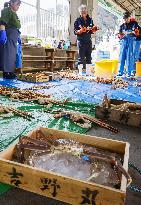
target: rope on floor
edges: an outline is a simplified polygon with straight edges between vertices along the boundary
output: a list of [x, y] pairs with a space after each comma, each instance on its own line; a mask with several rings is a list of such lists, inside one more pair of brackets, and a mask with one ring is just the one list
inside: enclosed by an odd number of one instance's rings
[[[141, 193], [141, 188], [140, 188], [136, 186], [131, 184], [131, 185], [128, 186], [128, 189], [135, 192], [140, 193]], [[140, 169], [133, 164], [129, 162], [128, 164], [129, 168], [132, 168], [136, 171], [141, 175], [141, 169]]]

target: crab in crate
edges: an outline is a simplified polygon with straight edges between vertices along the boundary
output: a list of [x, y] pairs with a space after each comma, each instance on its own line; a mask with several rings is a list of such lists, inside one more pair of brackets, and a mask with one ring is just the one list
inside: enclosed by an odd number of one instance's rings
[[[112, 153], [108, 151], [99, 149], [95, 147], [91, 146], [72, 140], [66, 139], [62, 139], [51, 135], [45, 136], [40, 128], [34, 137], [28, 137], [24, 136], [20, 138], [19, 142], [16, 146], [14, 154], [14, 160], [18, 161], [18, 162], [27, 164], [31, 166], [44, 169], [50, 171], [52, 171], [72, 177], [77, 177], [86, 181], [94, 182], [98, 182], [102, 184], [108, 185], [112, 187], [119, 187], [120, 185], [122, 173], [127, 179], [129, 185], [131, 183], [131, 179], [128, 173], [124, 169], [121, 164], [119, 158], [116, 153]], [[104, 181], [102, 180], [104, 175]], [[108, 172], [108, 177], [106, 176]]]

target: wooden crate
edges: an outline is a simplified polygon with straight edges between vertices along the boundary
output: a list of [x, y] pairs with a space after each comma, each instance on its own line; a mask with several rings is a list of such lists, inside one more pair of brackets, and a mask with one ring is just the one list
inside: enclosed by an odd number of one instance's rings
[[[12, 161], [11, 160], [14, 150], [16, 142], [6, 150], [0, 153], [0, 181], [7, 184], [13, 185], [19, 188], [32, 192], [45, 196], [74, 205], [84, 204], [99, 205], [123, 205], [125, 201], [126, 191], [126, 187], [127, 183], [126, 179], [123, 175], [120, 189], [109, 188], [109, 187], [87, 182], [64, 176], [51, 172], [36, 168], [26, 165]], [[129, 147], [129, 143], [118, 141], [97, 137], [93, 136], [76, 134], [68, 132], [44, 128], [39, 128], [45, 136], [54, 136], [58, 138], [71, 139], [83, 143], [114, 152], [118, 153], [123, 156], [123, 166], [127, 171], [128, 169]], [[33, 131], [27, 136], [36, 137], [37, 129]]]
[[52, 75], [45, 73], [41, 72], [43, 73], [33, 73], [19, 74], [17, 77], [18, 80], [30, 82], [47, 82], [52, 80], [53, 79]]
[[[128, 110], [122, 110], [114, 108], [103, 108], [102, 105], [98, 105], [97, 107], [96, 105], [96, 116], [101, 119], [107, 120], [120, 123], [121, 124], [137, 127], [141, 127], [141, 112], [134, 111]], [[115, 100], [111, 100], [111, 103], [116, 105], [120, 105], [125, 103], [128, 101]]]

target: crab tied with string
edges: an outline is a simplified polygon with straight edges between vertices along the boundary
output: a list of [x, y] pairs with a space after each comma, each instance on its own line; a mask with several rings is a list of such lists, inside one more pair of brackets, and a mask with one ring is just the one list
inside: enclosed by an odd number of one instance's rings
[[10, 106], [5, 106], [1, 104], [0, 105], [0, 117], [4, 117], [2, 118], [6, 117], [10, 117], [14, 115], [17, 115], [24, 118], [28, 120], [31, 120], [31, 118], [34, 118], [30, 113], [17, 109]]
[[83, 128], [91, 128], [93, 122], [94, 123], [98, 125], [115, 133], [118, 133], [119, 131], [119, 130], [102, 121], [98, 119], [93, 116], [91, 116], [87, 114], [75, 111], [70, 111], [59, 109], [57, 110], [45, 110], [45, 112], [49, 113], [54, 114], [54, 118], [59, 118], [63, 117], [68, 118], [72, 121], [79, 126]]
[[126, 177], [129, 186], [132, 180], [130, 176], [125, 170], [122, 165], [120, 161], [121, 157], [117, 153], [113, 153], [106, 150], [99, 149], [99, 148], [72, 140], [68, 139], [64, 139], [50, 135], [45, 136], [40, 128], [34, 137], [21, 136], [19, 142], [16, 146], [14, 157], [18, 162], [30, 165], [31, 166], [44, 169], [48, 171], [51, 171], [62, 174], [66, 176], [72, 177], [87, 181], [101, 184], [106, 185], [112, 187], [119, 188], [121, 182], [122, 174]]

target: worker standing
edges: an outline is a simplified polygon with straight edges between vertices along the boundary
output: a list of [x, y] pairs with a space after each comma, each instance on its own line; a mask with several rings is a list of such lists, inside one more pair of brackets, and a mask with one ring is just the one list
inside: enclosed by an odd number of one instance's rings
[[0, 26], [0, 59], [1, 61], [0, 66], [0, 70], [3, 71], [3, 77], [9, 79], [15, 78], [16, 59], [17, 49], [17, 43], [20, 36], [20, 32], [19, 30], [21, 27], [20, 21], [16, 13], [18, 10], [20, 6], [21, 2], [20, 0], [10, 0], [10, 1], [5, 3], [4, 5], [4, 9], [1, 11]]
[[77, 38], [78, 56], [78, 64], [79, 74], [83, 75], [82, 74], [82, 71], [85, 60], [86, 57], [86, 75], [90, 75], [91, 73], [91, 59], [92, 47], [92, 43], [91, 34], [95, 33], [98, 29], [94, 24], [92, 18], [89, 17], [87, 7], [86, 5], [81, 5], [78, 10], [79, 10], [80, 16], [81, 17], [77, 18], [74, 24], [74, 32], [76, 36], [77, 34]]
[[139, 27], [138, 23], [136, 22], [131, 21], [130, 13], [128, 12], [126, 12], [123, 17], [124, 21], [124, 22], [120, 27], [119, 33], [120, 43], [120, 57], [119, 62], [120, 60], [119, 71], [118, 76], [122, 76], [124, 73], [124, 69], [125, 63], [126, 61], [126, 71], [127, 77], [134, 75], [134, 67], [135, 63], [134, 50], [134, 44], [136, 36], [136, 32]]

